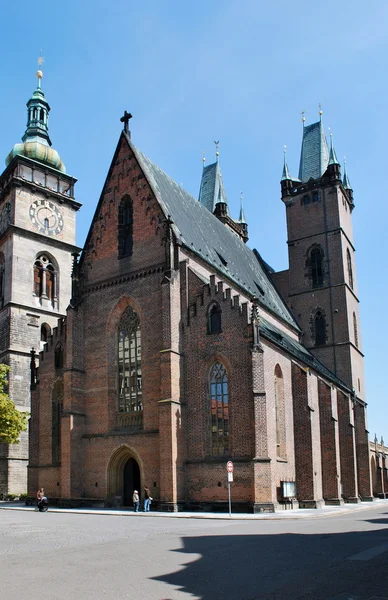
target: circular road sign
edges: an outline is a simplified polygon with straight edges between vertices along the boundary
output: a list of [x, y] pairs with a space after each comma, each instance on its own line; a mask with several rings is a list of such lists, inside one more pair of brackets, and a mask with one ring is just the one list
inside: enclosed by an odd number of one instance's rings
[[232, 461], [228, 461], [227, 464], [227, 472], [229, 473], [233, 473], [234, 467], [233, 463]]

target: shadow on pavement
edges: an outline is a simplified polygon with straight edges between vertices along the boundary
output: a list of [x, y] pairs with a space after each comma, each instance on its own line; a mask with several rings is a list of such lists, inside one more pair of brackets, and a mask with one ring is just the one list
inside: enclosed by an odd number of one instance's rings
[[335, 534], [303, 535], [295, 534], [253, 535], [232, 535], [182, 538], [183, 548], [174, 551], [192, 556], [181, 571], [153, 578], [165, 582], [196, 599], [205, 600], [338, 600], [343, 599], [366, 600], [374, 596], [388, 600], [388, 573], [386, 567], [388, 555], [388, 529], [382, 528], [372, 531]]

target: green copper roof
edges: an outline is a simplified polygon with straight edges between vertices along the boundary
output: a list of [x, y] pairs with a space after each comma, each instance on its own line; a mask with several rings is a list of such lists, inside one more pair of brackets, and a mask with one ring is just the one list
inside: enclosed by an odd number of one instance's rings
[[292, 182], [292, 178], [290, 175], [287, 163], [284, 161], [283, 171], [282, 174], [281, 181], [291, 180]]
[[207, 166], [203, 170], [199, 195], [199, 202], [204, 206], [213, 214], [217, 203], [222, 202], [226, 204], [227, 208], [227, 212], [229, 215], [227, 200], [222, 178], [219, 161]]
[[38, 87], [33, 93], [27, 104], [27, 127], [21, 143], [16, 144], [6, 158], [6, 166], [10, 163], [14, 157], [18, 155], [25, 156], [52, 167], [62, 172], [66, 172], [65, 166], [59, 156], [58, 152], [51, 147], [52, 144], [48, 132], [48, 118], [50, 107], [40, 87], [40, 82]]
[[335, 150], [333, 145], [332, 138], [331, 139], [331, 144], [329, 158], [329, 165], [335, 164], [338, 165], [340, 164], [337, 158]]
[[306, 182], [311, 178], [318, 179], [323, 175], [327, 168], [329, 161], [329, 150], [323, 128], [322, 121], [303, 127], [303, 135], [299, 173], [299, 178], [302, 182]]
[[247, 224], [246, 218], [244, 213], [242, 199], [240, 202], [240, 212], [238, 222], [241, 224]]
[[346, 161], [344, 164], [344, 170], [343, 181], [342, 181], [344, 188], [348, 190], [352, 190], [352, 185], [351, 187], [350, 181], [347, 174], [346, 165]]

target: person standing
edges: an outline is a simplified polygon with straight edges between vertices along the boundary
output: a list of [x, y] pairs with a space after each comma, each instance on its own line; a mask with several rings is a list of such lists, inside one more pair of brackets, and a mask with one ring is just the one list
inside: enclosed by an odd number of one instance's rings
[[139, 494], [137, 490], [134, 490], [132, 500], [133, 500], [134, 508], [134, 512], [139, 512], [139, 505], [140, 503], [139, 498]]
[[150, 504], [152, 499], [150, 495], [150, 490], [146, 485], [144, 488], [144, 512], [149, 512], [150, 510]]

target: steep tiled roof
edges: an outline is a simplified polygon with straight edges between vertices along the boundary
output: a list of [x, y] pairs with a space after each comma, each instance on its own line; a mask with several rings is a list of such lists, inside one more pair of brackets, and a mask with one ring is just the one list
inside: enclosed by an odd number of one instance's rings
[[144, 155], [126, 138], [134, 152], [145, 175], [152, 188], [165, 216], [170, 215], [173, 222], [173, 227], [177, 240], [222, 274], [234, 282], [252, 297], [256, 296], [260, 303], [294, 328], [299, 328], [288, 308], [270, 280], [265, 268], [252, 250], [228, 228], [217, 219], [209, 210], [193, 197]]
[[329, 161], [329, 150], [321, 121], [303, 128], [303, 135], [299, 173], [299, 178], [302, 182], [306, 182], [311, 178], [318, 179], [323, 175], [327, 168]]
[[260, 334], [265, 338], [272, 342], [279, 347], [284, 349], [287, 353], [293, 356], [304, 364], [342, 388], [349, 392], [350, 390], [346, 384], [335, 375], [308, 350], [300, 343], [283, 332], [263, 318], [260, 318], [259, 325]]

